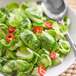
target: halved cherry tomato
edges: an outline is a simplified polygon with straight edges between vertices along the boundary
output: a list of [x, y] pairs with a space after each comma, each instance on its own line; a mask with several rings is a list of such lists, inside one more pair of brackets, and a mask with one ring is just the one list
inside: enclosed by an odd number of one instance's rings
[[14, 35], [11, 33], [10, 33], [6, 35], [6, 40], [9, 44], [12, 39], [16, 39]]
[[38, 34], [42, 33], [42, 27], [40, 26], [36, 26], [36, 28], [35, 26], [33, 30], [34, 34], [38, 33]]
[[45, 67], [43, 67], [42, 65], [38, 67], [38, 72], [41, 76], [45, 76], [44, 75], [46, 71]]
[[51, 52], [49, 57], [52, 59], [54, 59], [56, 56], [56, 52], [53, 51]]
[[57, 24], [60, 24], [59, 20], [58, 22], [57, 20]]
[[9, 32], [13, 32], [17, 29], [15, 27], [11, 27], [11, 25], [8, 29]]
[[46, 28], [51, 29], [52, 29], [52, 23], [50, 22], [46, 22], [45, 25]]

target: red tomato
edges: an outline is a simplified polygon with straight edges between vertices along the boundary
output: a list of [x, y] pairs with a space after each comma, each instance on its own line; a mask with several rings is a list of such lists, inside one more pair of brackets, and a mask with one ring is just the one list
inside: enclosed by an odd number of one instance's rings
[[36, 28], [35, 26], [33, 30], [34, 34], [38, 33], [38, 34], [42, 33], [42, 27], [40, 26], [36, 26]]
[[9, 32], [13, 32], [17, 29], [15, 27], [11, 27], [11, 25], [8, 29]]
[[49, 57], [52, 59], [54, 59], [56, 56], [56, 52], [53, 51], [51, 52]]
[[12, 39], [16, 39], [14, 35], [11, 33], [10, 33], [6, 35], [6, 40], [9, 44]]
[[57, 23], [58, 24], [60, 24], [58, 20]]
[[38, 67], [38, 72], [41, 76], [45, 76], [44, 75], [46, 71], [45, 67], [43, 67], [42, 65]]
[[45, 25], [46, 28], [51, 29], [52, 29], [52, 23], [50, 22], [46, 22]]

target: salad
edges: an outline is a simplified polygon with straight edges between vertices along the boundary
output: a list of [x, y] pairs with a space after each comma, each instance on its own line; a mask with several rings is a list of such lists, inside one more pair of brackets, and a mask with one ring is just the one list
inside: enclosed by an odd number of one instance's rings
[[63, 62], [65, 56], [69, 53], [70, 53], [71, 49], [70, 43], [68, 41], [65, 36], [68, 31], [68, 28], [70, 24], [70, 18], [67, 16], [65, 16], [64, 21], [64, 25], [60, 24], [59, 21], [55, 21], [48, 18], [45, 14], [40, 4], [36, 4], [35, 2], [31, 2], [27, 1], [28, 2], [23, 2], [20, 4], [14, 2], [6, 5], [6, 8], [0, 8], [0, 71], [3, 72], [4, 75], [9, 76], [30, 76], [28, 75], [35, 76], [44, 76], [44, 75], [48, 69], [54, 66], [56, 66]]

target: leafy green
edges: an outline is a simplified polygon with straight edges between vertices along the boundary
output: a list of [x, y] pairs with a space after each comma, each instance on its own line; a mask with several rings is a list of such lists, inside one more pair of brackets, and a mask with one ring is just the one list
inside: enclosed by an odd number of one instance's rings
[[25, 29], [20, 35], [21, 40], [30, 48], [35, 51], [38, 51], [40, 47], [40, 42], [37, 38], [34, 33], [27, 29]]
[[38, 60], [40, 57], [36, 52], [33, 52], [34, 54], [33, 60], [31, 62], [32, 64], [36, 64]]
[[49, 30], [45, 30], [45, 32], [46, 32], [52, 36], [54, 37], [56, 34], [55, 30], [51, 29]]
[[63, 37], [68, 31], [68, 30], [66, 26], [61, 24], [57, 24], [57, 22], [54, 22], [52, 26], [55, 31], [59, 36]]
[[28, 67], [29, 65], [30, 64], [25, 61], [21, 60], [17, 60], [16, 62], [16, 66], [18, 70], [23, 71], [25, 71]]
[[18, 41], [15, 39], [13, 39], [8, 45], [6, 41], [7, 40], [1, 39], [0, 41], [1, 45], [6, 47], [10, 47], [16, 42]]
[[60, 64], [63, 60], [63, 58], [57, 57], [56, 58], [52, 60], [52, 66], [56, 66]]
[[33, 69], [33, 64], [30, 64], [28, 68], [24, 71], [25, 74], [29, 74]]
[[24, 46], [25, 47], [20, 47], [18, 51], [16, 52], [16, 56], [21, 59], [29, 61], [31, 61], [33, 57], [33, 53], [32, 50]]
[[2, 65], [0, 63], [0, 71], [2, 71]]
[[5, 14], [4, 13], [0, 11], [0, 23], [3, 23], [5, 19]]
[[[61, 64], [59, 63], [63, 62], [63, 58], [71, 51], [71, 47], [70, 44], [65, 36], [68, 31], [68, 27], [70, 24], [70, 17], [66, 16], [64, 18], [64, 25], [56, 23], [58, 22], [53, 20], [52, 20], [47, 17], [42, 8], [40, 4], [39, 6], [36, 2], [32, 1], [27, 1], [25, 2], [21, 2], [23, 3], [19, 4], [15, 2], [10, 3], [6, 5], [6, 8], [0, 8], [0, 71], [4, 73], [7, 76], [40, 76], [40, 74], [38, 72], [38, 67], [42, 65], [44, 67], [45, 67], [47, 71], [51, 66], [55, 66]], [[12, 33], [15, 37], [17, 39], [11, 39], [10, 43], [7, 43], [7, 39], [6, 37], [8, 33]], [[51, 51], [55, 51], [56, 53], [56, 57], [54, 59], [50, 59], [50, 57], [49, 56]], [[45, 25], [46, 22], [51, 22], [52, 24], [52, 28], [50, 29], [46, 28]], [[36, 26], [42, 27], [42, 29], [42, 33], [37, 33], [35, 35], [33, 31], [40, 32], [41, 30], [41, 29], [36, 28]], [[9, 27], [14, 27], [17, 29], [13, 32], [10, 32], [9, 29]], [[11, 28], [10, 30], [12, 30]]]
[[52, 63], [51, 64], [51, 60], [48, 55], [44, 54], [42, 54], [40, 59], [38, 60], [37, 64], [38, 66], [43, 65], [46, 69], [50, 68]]
[[54, 38], [52, 36], [45, 32], [40, 33], [42, 34], [37, 34], [38, 39], [41, 41], [42, 47], [43, 48], [49, 51], [51, 51], [53, 47], [55, 39], [54, 41]]
[[25, 9], [29, 7], [33, 7], [36, 6], [34, 7], [39, 6], [35, 3], [37, 2], [31, 1], [25, 1], [27, 2], [22, 2], [20, 6], [21, 6], [21, 8]]
[[61, 39], [59, 42], [59, 49], [62, 53], [66, 54], [64, 53], [69, 53], [71, 51], [71, 47], [68, 41], [65, 41]]
[[47, 50], [43, 48], [39, 50], [38, 53], [39, 55], [44, 54], [50, 55], [48, 54], [50, 54], [48, 50], [47, 52]]
[[10, 48], [9, 46], [9, 50], [11, 51], [15, 51], [18, 47], [20, 47], [24, 45], [22, 41], [20, 39], [18, 42], [13, 45], [12, 44]]
[[68, 28], [69, 27], [71, 20], [69, 16], [65, 16], [64, 19], [65, 24]]
[[8, 11], [11, 11], [19, 7], [19, 5], [15, 2], [14, 2], [7, 4], [6, 7]]
[[0, 58], [2, 55], [2, 48], [0, 48]]
[[25, 10], [25, 12], [28, 17], [29, 18], [33, 21], [37, 23], [39, 23], [43, 22], [43, 18], [42, 20], [43, 15], [43, 11], [41, 7], [39, 5], [38, 7], [34, 7], [28, 8]]
[[21, 72], [19, 70], [17, 76], [28, 76], [23, 72]]
[[6, 35], [8, 33], [8, 29], [7, 25], [6, 25], [2, 23], [0, 25], [0, 29], [5, 32]]
[[31, 29], [31, 22], [29, 18], [27, 18], [27, 17], [24, 10], [19, 8], [14, 10], [13, 9], [12, 13], [18, 15], [22, 17], [22, 21], [20, 25], [19, 24], [20, 28], [24, 28], [28, 27], [28, 29]]
[[6, 35], [5, 32], [0, 29], [0, 39], [6, 39]]
[[9, 61], [4, 65], [2, 69], [4, 70], [1, 70], [5, 73], [12, 73], [12, 71], [16, 69], [15, 63], [17, 62], [15, 60], [11, 60]]
[[20, 25], [22, 21], [22, 17], [20, 15], [16, 14], [12, 14], [9, 19], [9, 23], [12, 27], [16, 27]]
[[32, 75], [35, 76], [40, 76], [40, 74], [38, 72], [38, 67], [35, 67], [32, 72]]

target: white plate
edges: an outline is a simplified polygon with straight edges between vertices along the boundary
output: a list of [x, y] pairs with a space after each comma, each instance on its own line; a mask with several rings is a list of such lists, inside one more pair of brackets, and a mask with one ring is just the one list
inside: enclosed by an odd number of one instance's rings
[[[75, 57], [73, 51], [71, 51], [65, 58], [62, 64], [59, 65], [55, 67], [51, 68], [46, 72], [45, 76], [56, 76], [60, 74], [66, 70], [75, 60]], [[71, 26], [70, 24], [69, 31], [70, 35], [75, 43], [76, 43], [76, 15], [73, 10], [69, 7], [68, 6], [68, 10], [67, 14], [71, 19]], [[9, 3], [11, 2], [15, 2], [13, 1], [20, 3], [22, 0], [0, 0], [0, 6], [4, 6]], [[0, 72], [0, 76], [4, 76], [1, 74]], [[26, 0], [23, 0], [24, 1]], [[35, 1], [36, 1], [37, 0], [35, 0]]]

